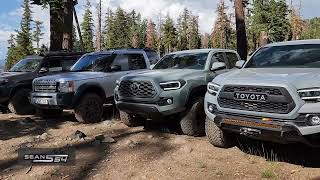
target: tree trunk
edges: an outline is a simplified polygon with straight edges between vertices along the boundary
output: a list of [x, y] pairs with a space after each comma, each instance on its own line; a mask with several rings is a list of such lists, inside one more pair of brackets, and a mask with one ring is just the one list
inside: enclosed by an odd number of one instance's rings
[[236, 0], [234, 1], [235, 9], [236, 22], [237, 40], [237, 50], [241, 58], [241, 59], [245, 60], [247, 59], [248, 49], [248, 45], [246, 32], [245, 19], [243, 3], [243, 0]]
[[50, 51], [60, 51], [62, 48], [63, 33], [61, 25], [63, 24], [62, 16], [63, 12], [63, 9], [55, 6], [57, 6], [58, 5], [51, 3], [50, 6]]
[[266, 45], [267, 43], [268, 45], [269, 40], [268, 33], [264, 31], [263, 30], [260, 34], [260, 38], [259, 45], [261, 47]]
[[102, 27], [101, 28], [102, 21], [101, 23], [102, 19], [102, 13], [101, 0], [100, 0], [97, 8], [98, 12], [98, 23], [96, 37], [96, 49], [97, 51], [101, 51], [102, 47], [101, 46], [102, 42], [101, 44], [102, 38], [102, 29], [101, 31]]
[[63, 19], [63, 36], [62, 49], [65, 50], [72, 51], [73, 49], [73, 41], [72, 37], [73, 23], [73, 7], [74, 5], [73, 0], [66, 0], [64, 4], [64, 8], [63, 13], [64, 14]]

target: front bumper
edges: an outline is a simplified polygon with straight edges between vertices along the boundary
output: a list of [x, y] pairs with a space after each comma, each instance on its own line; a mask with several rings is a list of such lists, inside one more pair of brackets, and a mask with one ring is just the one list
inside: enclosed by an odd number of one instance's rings
[[37, 107], [48, 109], [72, 109], [74, 104], [73, 102], [74, 98], [74, 93], [35, 93], [35, 92], [31, 94], [31, 103]]

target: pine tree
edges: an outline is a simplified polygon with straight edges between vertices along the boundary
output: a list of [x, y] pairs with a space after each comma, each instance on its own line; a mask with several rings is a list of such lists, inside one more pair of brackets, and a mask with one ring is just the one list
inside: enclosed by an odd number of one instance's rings
[[130, 42], [130, 46], [134, 48], [138, 48], [140, 46], [141, 34], [140, 35], [141, 15], [136, 13], [134, 9], [132, 12], [128, 14], [127, 19], [127, 25], [130, 27], [128, 33], [130, 38], [127, 40]]
[[190, 11], [186, 8], [185, 8], [182, 13], [179, 17], [177, 21], [178, 22], [177, 27], [177, 50], [184, 50], [188, 49], [188, 44], [189, 46], [188, 39], [188, 33], [190, 18]]
[[78, 32], [77, 34], [76, 28], [77, 27], [73, 26], [73, 32], [72, 30], [73, 34], [72, 32], [73, 39], [72, 37], [73, 43], [73, 51], [78, 52], [82, 51], [81, 50], [81, 46], [80, 41], [78, 37]]
[[21, 49], [22, 54], [23, 52], [23, 56], [29, 55], [33, 54], [32, 38], [31, 27], [32, 17], [32, 13], [30, 5], [30, 0], [24, 0], [22, 7], [23, 9], [23, 13], [22, 17], [20, 30], [18, 31], [17, 38], [17, 47]]
[[146, 43], [145, 43], [147, 48], [154, 49], [156, 49], [157, 45], [156, 43], [157, 41], [156, 26], [154, 22], [150, 19], [148, 22], [147, 28], [146, 39]]
[[279, 42], [284, 41], [289, 39], [290, 31], [290, 26], [288, 16], [288, 7], [285, 0], [277, 0], [279, 1], [274, 0], [270, 0], [270, 7], [271, 11], [270, 13], [271, 17], [270, 22], [268, 25], [269, 38], [271, 42]]
[[36, 45], [36, 52], [39, 53], [40, 51], [40, 41], [44, 38], [42, 37], [44, 34], [42, 31], [43, 25], [42, 27], [43, 22], [39, 21], [34, 21], [35, 25], [35, 29], [33, 33], [33, 40], [35, 41]]
[[217, 8], [217, 12], [218, 14], [217, 19], [214, 25], [213, 31], [211, 34], [211, 47], [216, 48], [229, 48], [231, 47], [230, 42], [232, 31], [230, 19], [228, 17], [225, 11], [227, 7], [225, 6], [224, 1], [222, 1], [218, 4]]
[[320, 39], [320, 18], [318, 17], [314, 18], [311, 19], [307, 20], [306, 21], [306, 28], [303, 33], [302, 35], [302, 39]]
[[162, 26], [162, 35], [163, 33], [162, 42], [165, 49], [165, 53], [169, 53], [175, 50], [176, 42], [177, 41], [176, 38], [177, 34], [176, 32], [176, 28], [174, 27], [174, 23], [172, 19], [171, 19], [169, 15], [168, 14]]
[[8, 41], [8, 49], [6, 57], [6, 61], [5, 68], [7, 70], [11, 68], [14, 64], [16, 60], [17, 52], [18, 52], [16, 46], [16, 42], [15, 35], [11, 34], [10, 37], [10, 39]]
[[201, 48], [204, 48], [205, 49], [210, 47], [210, 42], [209, 44], [210, 39], [210, 35], [207, 33], [205, 33], [205, 34], [201, 36]]
[[293, 7], [291, 2], [290, 18], [290, 22], [292, 37], [291, 39], [294, 40], [298, 40], [302, 38], [303, 31], [305, 30], [305, 24], [300, 14], [300, 8], [299, 10]]
[[130, 29], [129, 24], [128, 26], [127, 16], [124, 10], [119, 7], [116, 11], [113, 23], [113, 32], [117, 34], [115, 34], [116, 38], [114, 38], [114, 48], [126, 48], [130, 47], [131, 43], [128, 30]]
[[111, 9], [108, 8], [106, 15], [105, 25], [103, 34], [104, 38], [104, 42], [103, 44], [104, 48], [109, 49], [111, 49], [115, 47], [115, 35], [116, 35], [114, 27], [114, 15]]
[[189, 20], [188, 31], [188, 49], [197, 49], [201, 47], [201, 39], [199, 29], [198, 17], [196, 16], [191, 15]]
[[86, 9], [84, 14], [83, 21], [81, 25], [82, 29], [82, 34], [84, 46], [84, 50], [90, 52], [94, 51], [93, 36], [93, 30], [94, 26], [93, 21], [91, 9], [91, 5], [89, 1], [90, 0], [87, 0], [86, 6], [85, 7]]

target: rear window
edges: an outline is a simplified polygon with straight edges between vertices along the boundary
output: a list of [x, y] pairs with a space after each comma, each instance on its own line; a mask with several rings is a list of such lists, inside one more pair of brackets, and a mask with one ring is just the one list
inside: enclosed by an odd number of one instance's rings
[[245, 68], [320, 68], [320, 45], [310, 44], [303, 45], [294, 45], [282, 46], [266, 47], [262, 48], [256, 53], [252, 57], [249, 61]]
[[151, 65], [156, 64], [160, 59], [160, 57], [156, 52], [152, 51], [146, 51], [146, 53], [150, 62]]

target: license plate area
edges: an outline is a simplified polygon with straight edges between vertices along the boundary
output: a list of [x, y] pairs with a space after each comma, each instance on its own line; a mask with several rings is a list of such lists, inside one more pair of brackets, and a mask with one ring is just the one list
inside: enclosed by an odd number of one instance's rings
[[282, 127], [281, 125], [273, 123], [268, 123], [252, 121], [248, 121], [235, 119], [225, 119], [222, 121], [223, 123], [224, 124], [237, 126], [244, 127], [258, 128], [265, 129], [270, 129], [274, 130], [281, 131]]
[[49, 104], [49, 100], [45, 99], [35, 99], [35, 104], [44, 105], [48, 105]]

